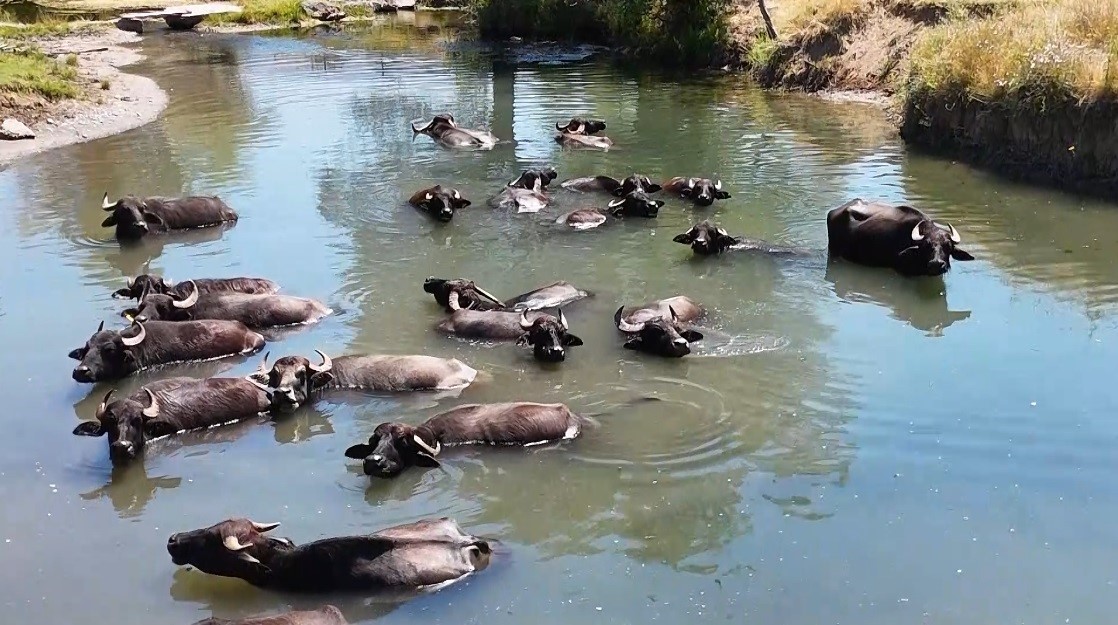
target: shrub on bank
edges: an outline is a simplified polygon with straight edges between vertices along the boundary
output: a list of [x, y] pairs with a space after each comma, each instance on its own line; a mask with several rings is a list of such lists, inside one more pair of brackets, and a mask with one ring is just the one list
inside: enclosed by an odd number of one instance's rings
[[728, 33], [727, 18], [733, 0], [470, 0], [470, 7], [476, 17], [482, 36], [491, 39], [504, 39], [514, 36], [526, 38], [589, 42], [623, 47], [674, 65], [708, 65], [717, 61], [726, 47]]
[[80, 92], [76, 84], [77, 72], [74, 67], [61, 63], [39, 52], [30, 51], [0, 53], [0, 93], [14, 93], [38, 95], [50, 100], [57, 100], [76, 97]]

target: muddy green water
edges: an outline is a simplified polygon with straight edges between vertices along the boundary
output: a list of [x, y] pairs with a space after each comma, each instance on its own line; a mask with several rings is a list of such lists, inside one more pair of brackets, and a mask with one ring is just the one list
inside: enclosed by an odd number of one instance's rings
[[[43, 154], [0, 172], [0, 367], [7, 375], [0, 462], [0, 620], [6, 623], [175, 624], [335, 602], [353, 622], [462, 624], [683, 623], [1027, 624], [1111, 622], [1118, 608], [1115, 363], [1118, 358], [1118, 214], [1113, 207], [1005, 183], [954, 163], [908, 154], [875, 109], [765, 94], [733, 79], [685, 79], [628, 71], [596, 60], [538, 63], [540, 56], [438, 46], [445, 34], [423, 17], [344, 35], [159, 37], [139, 71], [154, 77], [172, 96], [162, 119], [135, 132]], [[70, 435], [109, 387], [74, 384], [66, 354], [124, 306], [108, 293], [146, 265], [173, 278], [258, 274], [278, 280], [286, 292], [324, 299], [338, 314], [269, 346], [271, 353], [421, 353], [459, 357], [490, 378], [455, 397], [338, 395], [279, 422], [219, 429], [152, 446], [142, 464], [112, 471], [104, 441]], [[163, 547], [168, 535], [236, 515], [284, 523], [276, 533], [300, 541], [377, 529], [426, 516], [452, 515], [469, 531], [502, 539], [506, 553], [482, 574], [442, 592], [396, 606], [354, 597], [293, 597], [175, 567]], [[341, 453], [390, 418], [414, 423], [459, 403], [501, 400], [562, 401], [597, 418], [601, 426], [560, 449], [473, 451], [447, 457], [443, 468], [370, 484]], [[525, 166], [547, 163], [567, 176], [640, 171], [656, 176], [718, 174], [734, 198], [703, 211], [671, 199], [656, 221], [636, 220], [579, 235], [555, 230], [544, 217], [491, 211], [483, 201]], [[585, 343], [559, 368], [541, 368], [522, 349], [455, 342], [431, 331], [442, 313], [419, 286], [427, 275], [470, 277], [504, 296], [564, 278], [598, 295], [567, 313]], [[824, 210], [855, 196], [912, 202], [957, 227], [977, 261], [957, 264], [946, 280], [919, 280], [825, 261]], [[102, 191], [145, 194], [219, 193], [243, 215], [237, 227], [123, 250], [100, 225]], [[624, 351], [610, 320], [618, 304], [685, 293], [709, 307], [708, 342], [684, 360], [659, 360]], [[671, 237], [707, 216], [733, 232], [821, 251], [794, 260], [742, 255], [696, 261]], [[444, 109], [509, 141], [486, 153], [452, 153], [411, 135], [407, 121]], [[552, 142], [553, 122], [576, 111], [603, 116], [618, 147], [608, 153], [562, 151]], [[413, 191], [434, 182], [453, 183], [476, 203], [447, 225], [431, 222], [403, 203]], [[256, 357], [157, 372], [116, 385], [120, 389], [185, 370], [200, 375], [248, 373]], [[559, 209], [603, 202], [557, 192]]]

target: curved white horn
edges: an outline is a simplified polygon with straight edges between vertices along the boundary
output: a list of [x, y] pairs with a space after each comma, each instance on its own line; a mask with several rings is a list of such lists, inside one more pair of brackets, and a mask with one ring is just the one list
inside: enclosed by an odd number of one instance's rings
[[150, 405], [146, 408], [142, 412], [145, 417], [152, 418], [156, 418], [159, 414], [159, 405], [156, 397], [152, 391], [145, 387], [144, 389], [150, 400]]
[[268, 365], [268, 360], [270, 355], [270, 351], [264, 354], [264, 357], [256, 373], [263, 374], [267, 375], [270, 371]]
[[951, 241], [956, 244], [961, 243], [961, 236], [955, 228], [950, 224], [948, 224], [950, 235]]
[[332, 370], [332, 360], [328, 356], [318, 349], [313, 350], [322, 358], [322, 362], [319, 366], [311, 365], [307, 365], [311, 370], [320, 373]]
[[622, 313], [624, 308], [619, 308], [615, 314], [615, 321], [617, 326], [620, 331], [628, 333], [633, 333], [640, 332], [645, 327], [645, 323], [633, 324], [624, 319]]
[[103, 197], [102, 208], [107, 211], [113, 210], [115, 205], [109, 202], [108, 192], [106, 191]]
[[452, 290], [448, 297], [448, 304], [449, 308], [453, 311], [457, 311], [461, 309], [461, 306], [459, 300], [459, 295], [457, 290]]
[[608, 204], [608, 208], [616, 208], [624, 204], [626, 198], [620, 198], [615, 200], [611, 200]]
[[422, 439], [417, 433], [413, 437], [414, 442], [422, 449], [428, 453], [433, 457], [439, 454], [441, 450], [441, 444], [437, 440], [434, 449], [424, 441]]
[[558, 311], [559, 320], [564, 330], [569, 330], [569, 325], [564, 313], [561, 308]]
[[696, 182], [697, 181], [693, 178], [689, 178], [687, 183], [687, 187], [689, 188], [693, 188], [695, 186]]
[[505, 308], [506, 306], [504, 302], [483, 289], [474, 284], [473, 286], [476, 291], [483, 296], [489, 299], [500, 307]]
[[253, 521], [250, 521], [252, 524], [255, 530], [262, 533], [271, 531], [280, 526], [280, 522], [262, 523], [257, 522]]
[[533, 322], [529, 320], [527, 314], [527, 310], [523, 311], [519, 320], [519, 324], [522, 329], [528, 330], [534, 326]]
[[115, 391], [110, 389], [104, 397], [102, 401], [99, 405], [95, 413], [95, 417], [99, 422], [102, 418], [107, 408], [107, 406], [111, 398]]
[[715, 183], [714, 187], [716, 191], [720, 191], [722, 188], [722, 181], [718, 179]]
[[669, 310], [671, 318], [672, 321], [676, 321], [678, 320], [678, 316], [676, 312], [673, 307], [669, 305]]
[[919, 222], [913, 229], [911, 233], [911, 239], [914, 241], [922, 241], [925, 237], [920, 232], [920, 225], [924, 222]]
[[193, 280], [190, 280], [185, 283], [190, 285], [191, 289], [191, 294], [181, 301], [179, 301], [172, 299], [173, 307], [181, 309], [188, 309], [196, 304], [200, 296], [198, 287]]
[[134, 321], [134, 324], [140, 329], [136, 336], [130, 338], [121, 336], [122, 343], [127, 347], [138, 346], [146, 337], [146, 330], [143, 325], [143, 324], [138, 321]]
[[223, 542], [224, 546], [230, 551], [237, 552], [242, 551], [251, 547], [251, 544], [241, 544], [235, 535], [225, 536]]

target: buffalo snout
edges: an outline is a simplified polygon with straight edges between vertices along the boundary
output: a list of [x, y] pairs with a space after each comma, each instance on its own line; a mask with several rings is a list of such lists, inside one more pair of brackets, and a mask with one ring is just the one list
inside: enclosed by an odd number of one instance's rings
[[110, 459], [113, 464], [126, 463], [135, 459], [137, 455], [136, 445], [133, 442], [125, 440], [118, 440], [113, 442], [109, 446], [109, 451]]
[[95, 382], [95, 378], [90, 368], [84, 364], [76, 367], [72, 373], [72, 378], [79, 383], [91, 383]]

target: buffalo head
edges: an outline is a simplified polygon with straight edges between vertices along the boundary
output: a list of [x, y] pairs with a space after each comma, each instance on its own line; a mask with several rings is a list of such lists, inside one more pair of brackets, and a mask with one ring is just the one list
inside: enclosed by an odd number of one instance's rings
[[152, 293], [144, 295], [138, 306], [121, 311], [123, 316], [139, 322], [144, 322], [156, 320], [173, 321], [187, 321], [192, 319], [191, 308], [197, 304], [200, 296], [199, 290], [193, 281], [189, 281], [183, 284], [190, 286], [190, 294], [180, 300], [171, 295]]
[[[429, 277], [424, 282], [423, 288], [425, 292], [432, 294], [439, 304], [450, 310], [462, 309], [489, 310], [506, 307], [503, 302], [477, 285], [472, 281], [457, 279], [448, 280]], [[455, 303], [451, 305], [452, 298]]]
[[107, 191], [103, 198], [102, 207], [104, 211], [111, 213], [102, 223], [102, 227], [116, 227], [117, 238], [138, 239], [149, 233], [153, 227], [158, 231], [166, 230], [167, 226], [162, 217], [148, 210], [144, 200], [130, 195], [119, 199], [114, 203], [110, 203]]
[[562, 362], [565, 358], [565, 347], [583, 345], [583, 340], [569, 332], [569, 325], [563, 311], [559, 309], [557, 318], [550, 315], [540, 315], [533, 321], [529, 321], [526, 311], [521, 313], [520, 326], [525, 332], [517, 341], [518, 345], [526, 346], [532, 345], [535, 359], [545, 362]]
[[638, 189], [630, 192], [620, 198], [610, 201], [608, 205], [610, 214], [616, 217], [621, 216], [634, 216], [654, 218], [658, 215], [658, 209], [664, 205], [663, 201], [650, 199], [644, 191]]
[[557, 178], [557, 173], [555, 169], [551, 167], [545, 167], [541, 168], [524, 170], [518, 178], [508, 183], [508, 187], [525, 189], [528, 190], [541, 191]]
[[288, 540], [269, 537], [263, 534], [277, 528], [280, 523], [259, 523], [245, 519], [230, 519], [204, 529], [173, 534], [168, 540], [167, 549], [176, 565], [190, 565], [209, 574], [252, 580], [269, 571], [256, 556], [266, 559], [276, 551], [293, 549], [293, 544]]
[[634, 191], [642, 191], [647, 194], [657, 193], [662, 189], [661, 185], [654, 182], [647, 176], [635, 173], [622, 180], [620, 185], [612, 191], [612, 194], [618, 197], [623, 197]]
[[898, 259], [901, 270], [908, 274], [936, 276], [942, 275], [949, 270], [951, 258], [962, 262], [974, 260], [972, 255], [956, 246], [961, 243], [961, 236], [951, 224], [943, 225], [924, 218], [908, 234], [913, 244], [901, 251]]
[[77, 382], [88, 383], [125, 377], [139, 368], [133, 349], [141, 344], [146, 337], [146, 331], [141, 323], [134, 322], [135, 333], [131, 336], [124, 336], [123, 331], [105, 331], [102, 321], [97, 330], [84, 346], [71, 351], [69, 357], [81, 363], [72, 371], [72, 378]]
[[458, 127], [452, 114], [436, 114], [429, 123], [421, 127], [416, 126], [413, 122], [411, 125], [414, 133], [436, 135], [447, 129], [456, 128]]
[[345, 451], [345, 455], [350, 458], [363, 461], [363, 470], [365, 474], [374, 477], [389, 478], [397, 476], [410, 466], [417, 466], [431, 468], [441, 466], [436, 458], [441, 451], [441, 444], [425, 429], [398, 423], [385, 423], [377, 426], [367, 444], [354, 445]]
[[471, 202], [463, 198], [459, 190], [454, 188], [444, 188], [440, 185], [417, 192], [409, 201], [415, 206], [425, 211], [441, 221], [449, 221], [453, 218], [455, 211], [470, 206]]
[[[126, 464], [142, 454], [146, 439], [147, 423], [157, 418], [159, 414], [159, 404], [154, 394], [149, 389], [144, 389], [150, 403], [146, 408], [141, 402], [128, 398], [111, 401], [114, 391], [110, 390], [99, 405], [95, 414], [95, 420], [82, 422], [72, 432], [76, 435], [97, 437], [108, 435], [110, 461], [115, 465]], [[157, 430], [148, 432], [155, 437], [173, 433], [169, 431], [161, 432]]]
[[170, 291], [173, 286], [172, 282], [161, 277], [149, 274], [141, 274], [132, 279], [128, 280], [126, 287], [119, 289], [112, 294], [115, 297], [140, 300], [145, 294], [152, 293], [160, 293], [164, 294]]
[[636, 350], [667, 357], [682, 357], [690, 353], [689, 342], [695, 342], [704, 339], [700, 332], [681, 326], [674, 308], [668, 307], [672, 317], [670, 321], [660, 317], [640, 323], [629, 323], [622, 317], [623, 306], [615, 312], [615, 323], [620, 331], [635, 335], [623, 345], [627, 349]]
[[570, 119], [565, 125], [561, 122], [556, 122], [556, 130], [570, 134], [593, 135], [606, 129], [606, 123], [602, 120], [595, 120], [578, 117]]
[[690, 245], [694, 253], [702, 255], [718, 254], [742, 241], [738, 238], [730, 236], [726, 230], [709, 221], [703, 221], [684, 233], [678, 235], [673, 238], [674, 242]]
[[689, 178], [680, 190], [681, 197], [689, 198], [696, 204], [700, 206], [711, 206], [716, 199], [728, 199], [732, 196], [729, 193], [722, 190], [722, 184], [721, 180], [717, 180]]
[[269, 352], [265, 354], [263, 361], [257, 371], [249, 375], [248, 379], [259, 385], [274, 389], [271, 395], [273, 405], [278, 412], [292, 412], [302, 405], [306, 403], [311, 394], [330, 384], [334, 379], [332, 360], [321, 351], [315, 350], [323, 362], [316, 366], [302, 356], [291, 356], [278, 359], [272, 367], [268, 367]]

